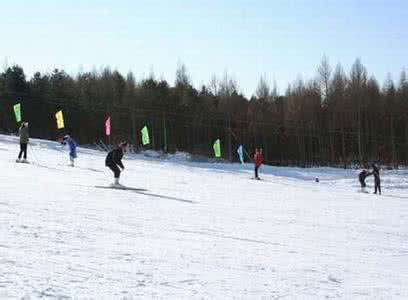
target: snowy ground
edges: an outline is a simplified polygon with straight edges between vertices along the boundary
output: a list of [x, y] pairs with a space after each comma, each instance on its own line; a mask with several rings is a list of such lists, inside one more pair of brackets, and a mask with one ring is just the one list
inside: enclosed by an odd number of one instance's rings
[[[195, 298], [225, 299], [230, 298], [304, 299], [408, 299], [408, 171], [388, 172], [383, 173], [383, 196], [358, 193], [357, 171], [328, 169], [298, 169], [264, 167], [262, 173], [263, 181], [252, 181], [252, 166], [194, 163], [173, 159], [163, 160], [134, 156], [126, 158], [123, 183], [146, 191], [124, 191], [94, 188], [95, 185], [109, 185], [112, 176], [104, 167], [104, 153], [85, 149], [79, 151], [78, 167], [68, 167], [68, 155], [59, 145], [37, 140], [28, 152], [34, 164], [15, 164], [18, 147], [16, 138], [0, 136], [0, 299], [75, 298], [99, 299], [170, 298], [174, 299]], [[373, 179], [369, 177], [370, 192]], [[319, 176], [320, 183], [313, 182]]]

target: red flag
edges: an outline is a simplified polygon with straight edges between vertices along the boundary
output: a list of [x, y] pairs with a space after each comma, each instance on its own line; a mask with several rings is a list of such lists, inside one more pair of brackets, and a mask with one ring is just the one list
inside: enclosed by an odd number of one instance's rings
[[110, 136], [111, 132], [111, 118], [109, 117], [105, 122], [105, 130], [106, 136]]

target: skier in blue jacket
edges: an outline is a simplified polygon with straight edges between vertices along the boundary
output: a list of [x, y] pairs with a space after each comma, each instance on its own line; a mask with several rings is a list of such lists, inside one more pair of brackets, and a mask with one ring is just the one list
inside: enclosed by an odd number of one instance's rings
[[77, 150], [76, 152], [77, 145], [74, 139], [69, 135], [65, 135], [63, 138], [61, 143], [64, 145], [68, 144], [70, 152], [69, 151], [70, 164], [73, 168], [74, 167], [74, 163], [76, 158], [77, 158]]

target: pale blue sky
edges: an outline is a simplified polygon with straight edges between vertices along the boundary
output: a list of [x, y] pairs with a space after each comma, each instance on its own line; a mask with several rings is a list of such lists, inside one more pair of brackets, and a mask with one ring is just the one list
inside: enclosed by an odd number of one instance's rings
[[185, 63], [195, 86], [209, 82], [212, 74], [220, 76], [226, 71], [237, 80], [242, 91], [248, 96], [254, 92], [260, 76], [264, 73], [270, 82], [276, 80], [281, 91], [300, 75], [307, 79], [313, 77], [322, 56], [326, 54], [333, 66], [338, 62], [342, 63], [347, 72], [356, 57], [360, 57], [370, 73], [374, 74], [382, 84], [389, 71], [394, 80], [398, 80], [400, 71], [408, 65], [408, 0], [313, 1], [267, 0], [209, 0], [205, 1], [157, 0], [107, 0], [95, 1], [39, 0], [33, 1], [12, 0], [2, 2], [0, 13], [0, 62], [16, 63], [22, 66], [30, 77], [34, 71], [51, 71], [54, 67], [63, 68], [72, 75], [81, 70], [86, 71], [108, 65], [126, 74], [131, 69], [139, 80], [153, 70], [158, 77], [162, 76], [173, 84], [178, 61]]

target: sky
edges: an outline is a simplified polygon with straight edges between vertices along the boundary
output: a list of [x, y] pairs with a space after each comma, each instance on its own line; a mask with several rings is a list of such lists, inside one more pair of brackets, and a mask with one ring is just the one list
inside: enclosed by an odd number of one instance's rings
[[340, 61], [347, 73], [357, 56], [382, 85], [389, 72], [394, 80], [398, 81], [400, 72], [408, 66], [408, 1], [404, 0], [307, 1], [273, 0], [184, 0], [89, 0], [85, 1], [49, 0], [23, 1], [2, 1], [0, 13], [0, 61], [3, 66], [17, 64], [23, 67], [29, 79], [35, 71], [49, 72], [56, 68], [63, 69], [73, 75], [107, 66], [118, 70], [125, 75], [129, 71], [133, 72], [137, 80], [145, 78], [152, 72], [159, 78], [163, 78], [173, 84], [177, 67], [180, 63], [184, 63], [195, 87], [208, 83], [213, 75], [220, 77], [226, 72], [238, 82], [241, 92], [250, 97], [255, 92], [260, 76], [265, 76], [270, 83], [276, 81], [280, 93], [284, 93], [288, 84], [301, 77], [305, 80], [313, 78], [322, 58], [325, 54], [333, 67]]

